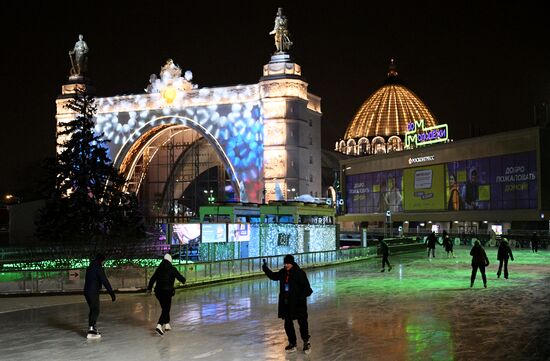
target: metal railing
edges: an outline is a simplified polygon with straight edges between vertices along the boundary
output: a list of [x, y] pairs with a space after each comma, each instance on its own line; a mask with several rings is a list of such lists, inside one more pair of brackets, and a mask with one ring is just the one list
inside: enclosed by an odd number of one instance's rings
[[[17, 294], [35, 294], [81, 292], [84, 285], [85, 269], [60, 269], [54, 270], [0, 271], [0, 295]], [[283, 265], [284, 255], [226, 260], [204, 263], [175, 264], [175, 266], [186, 279], [186, 285], [195, 285], [254, 276], [262, 273], [261, 265], [264, 258], [271, 269], [280, 269]], [[294, 255], [297, 263], [303, 268], [309, 268], [362, 260], [377, 256], [377, 247], [359, 247], [348, 249], [302, 253]], [[106, 268], [106, 273], [114, 290], [122, 291], [138, 291], [146, 288], [150, 277], [156, 268], [119, 267], [117, 268]], [[412, 252], [421, 249], [418, 244], [390, 246], [392, 253]]]

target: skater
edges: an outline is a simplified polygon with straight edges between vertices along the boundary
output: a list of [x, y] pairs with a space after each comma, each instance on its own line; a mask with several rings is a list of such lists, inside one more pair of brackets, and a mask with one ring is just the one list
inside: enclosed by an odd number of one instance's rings
[[484, 287], [487, 288], [487, 282], [485, 270], [485, 267], [489, 266], [489, 261], [486, 254], [479, 241], [480, 240], [475, 240], [474, 245], [471, 250], [470, 255], [472, 256], [472, 260], [471, 267], [472, 265], [471, 282], [470, 287], [474, 287], [473, 286], [476, 276], [477, 271], [479, 267], [479, 269], [483, 279]]
[[300, 334], [304, 344], [303, 350], [306, 354], [310, 354], [311, 346], [309, 341], [310, 337], [308, 327], [307, 299], [313, 292], [306, 274], [298, 265], [295, 261], [293, 256], [289, 254], [284, 257], [284, 267], [275, 273], [268, 268], [265, 258], [263, 261], [262, 269], [267, 276], [271, 280], [280, 282], [280, 286], [278, 310], [278, 317], [284, 319], [284, 327], [288, 338], [289, 344], [285, 348], [286, 352], [295, 352], [297, 347], [297, 340], [293, 320], [298, 320]]
[[435, 246], [437, 242], [437, 238], [434, 231], [433, 230], [427, 238], [426, 243], [427, 241], [428, 254], [428, 258], [430, 258], [430, 250], [432, 254], [432, 258], [435, 258]]
[[532, 252], [534, 253], [538, 253], [538, 246], [539, 242], [538, 237], [536, 232], [533, 232], [532, 239], [531, 237], [531, 242]]
[[167, 331], [171, 331], [170, 320], [170, 313], [172, 298], [175, 295], [174, 282], [176, 278], [183, 284], [187, 281], [172, 264], [172, 259], [171, 255], [167, 253], [162, 261], [150, 279], [147, 289], [147, 293], [150, 294], [154, 284], [156, 283], [155, 290], [155, 295], [158, 300], [161, 307], [162, 311], [155, 330], [161, 337]]
[[86, 271], [84, 290], [84, 295], [89, 308], [89, 326], [87, 334], [87, 338], [100, 338], [101, 336], [96, 327], [96, 323], [100, 312], [100, 304], [99, 293], [103, 285], [110, 295], [113, 303], [116, 299], [115, 294], [105, 274], [102, 264], [105, 259], [105, 256], [101, 254], [97, 254], [94, 259], [90, 264]]
[[453, 243], [448, 234], [446, 230], [444, 230], [443, 233], [443, 245], [447, 254], [447, 258], [449, 258], [451, 256], [453, 258], [455, 258], [453, 250]]
[[497, 253], [497, 260], [499, 260], [499, 268], [497, 272], [497, 277], [500, 278], [501, 272], [504, 264], [504, 278], [508, 280], [508, 261], [509, 257], [513, 262], [514, 258], [512, 252], [507, 240], [504, 238], [500, 243]]
[[388, 271], [391, 271], [392, 267], [389, 262], [388, 258], [389, 254], [389, 248], [388, 244], [383, 240], [385, 239], [381, 239], [380, 242], [380, 251], [382, 255], [382, 267], [381, 272], [385, 272], [385, 266], [386, 262], [388, 266]]

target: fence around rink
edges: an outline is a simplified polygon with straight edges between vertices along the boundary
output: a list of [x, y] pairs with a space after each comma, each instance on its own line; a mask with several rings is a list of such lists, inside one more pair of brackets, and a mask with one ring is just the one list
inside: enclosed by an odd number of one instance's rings
[[[84, 285], [85, 269], [59, 269], [57, 270], [9, 270], [0, 272], [0, 295], [26, 294], [73, 293], [82, 291]], [[186, 285], [192, 285], [203, 284], [254, 276], [264, 273], [261, 269], [262, 259], [266, 258], [269, 268], [274, 269], [282, 268], [284, 255], [277, 256], [270, 256], [182, 264], [175, 264], [175, 266], [186, 279]], [[377, 256], [377, 246], [370, 247], [361, 247], [338, 250], [310, 252], [295, 254], [295, 260], [303, 268], [309, 268], [336, 264], [361, 260]], [[145, 289], [150, 278], [156, 268], [124, 267], [104, 269], [113, 288], [120, 292], [126, 292], [137, 291]], [[424, 244], [411, 244], [389, 245], [392, 253], [403, 253], [417, 251], [424, 248]], [[176, 286], [181, 285], [176, 280]]]

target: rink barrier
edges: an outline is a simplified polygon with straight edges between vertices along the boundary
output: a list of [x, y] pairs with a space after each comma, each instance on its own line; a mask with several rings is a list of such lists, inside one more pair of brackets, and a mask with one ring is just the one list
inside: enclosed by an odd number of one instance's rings
[[[84, 285], [85, 269], [60, 269], [54, 270], [0, 271], [0, 295], [23, 295], [81, 293]], [[261, 267], [262, 259], [266, 259], [269, 267], [273, 269], [282, 268], [284, 255], [278, 255], [216, 261], [212, 262], [179, 264], [174, 265], [187, 280], [184, 287], [232, 280], [263, 275]], [[377, 247], [371, 246], [328, 251], [323, 251], [294, 254], [296, 262], [303, 268], [313, 268], [363, 260], [377, 256]], [[137, 292], [145, 290], [149, 280], [156, 268], [118, 267], [116, 268], [105, 268], [106, 274], [113, 288], [118, 292]], [[413, 252], [422, 250], [426, 247], [422, 244], [390, 245], [391, 254]], [[176, 287], [183, 286], [176, 280]]]

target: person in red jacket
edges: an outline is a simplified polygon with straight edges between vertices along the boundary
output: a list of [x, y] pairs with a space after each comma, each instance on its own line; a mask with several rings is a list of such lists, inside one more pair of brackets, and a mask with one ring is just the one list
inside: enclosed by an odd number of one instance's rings
[[289, 254], [284, 257], [284, 267], [276, 272], [270, 270], [265, 259], [263, 261], [262, 269], [269, 279], [275, 281], [279, 281], [280, 285], [278, 311], [278, 317], [284, 319], [284, 327], [288, 338], [289, 344], [284, 348], [288, 352], [295, 352], [297, 348], [297, 340], [293, 320], [298, 320], [300, 334], [304, 344], [303, 351], [308, 355], [311, 349], [310, 338], [308, 326], [307, 299], [313, 292], [311, 288], [306, 273], [296, 263], [293, 256]]
[[475, 240], [474, 245], [471, 250], [470, 254], [472, 257], [471, 267], [472, 265], [471, 282], [470, 287], [473, 287], [476, 278], [477, 270], [479, 269], [483, 279], [484, 287], [487, 288], [487, 282], [485, 270], [485, 266], [489, 266], [489, 261], [485, 251], [480, 244], [479, 240]]

